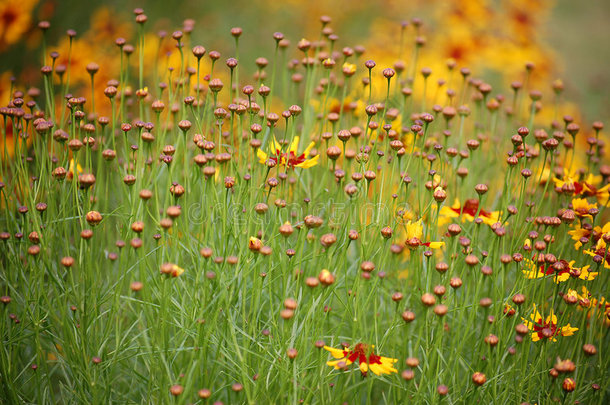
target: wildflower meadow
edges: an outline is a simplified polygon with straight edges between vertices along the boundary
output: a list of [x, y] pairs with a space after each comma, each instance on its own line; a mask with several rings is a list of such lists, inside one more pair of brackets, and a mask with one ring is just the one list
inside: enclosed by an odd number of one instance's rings
[[[608, 110], [566, 97], [571, 78], [558, 79], [557, 63], [565, 56], [546, 44], [539, 30], [553, 6], [553, 1], [462, 1], [367, 4], [349, 1], [323, 15], [318, 1], [291, 4], [294, 14], [279, 14], [272, 2], [256, 1], [247, 24], [229, 24], [230, 17], [214, 21], [214, 5], [191, 8], [156, 2], [149, 15], [146, 2], [95, 6], [74, 3], [74, 18], [62, 20], [57, 2], [4, 0], [0, 5], [0, 370], [0, 404], [606, 404], [610, 402], [610, 290], [610, 163], [606, 146]], [[355, 35], [365, 20], [370, 28], [366, 36]]]

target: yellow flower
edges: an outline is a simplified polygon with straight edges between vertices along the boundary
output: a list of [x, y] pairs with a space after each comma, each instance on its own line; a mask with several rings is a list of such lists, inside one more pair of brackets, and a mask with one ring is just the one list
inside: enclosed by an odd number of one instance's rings
[[535, 304], [533, 306], [533, 311], [530, 317], [531, 321], [524, 318], [521, 318], [531, 332], [532, 341], [536, 342], [542, 339], [546, 338], [552, 341], [556, 341], [556, 335], [567, 336], [571, 336], [579, 329], [571, 327], [569, 323], [565, 326], [558, 328], [557, 323], [557, 318], [552, 309], [549, 315], [544, 319], [542, 315], [538, 311]]
[[299, 137], [295, 136], [286, 153], [282, 152], [282, 147], [276, 139], [273, 139], [270, 146], [271, 156], [267, 155], [264, 151], [258, 148], [257, 155], [260, 163], [264, 164], [269, 160], [273, 161], [277, 165], [281, 166], [283, 165], [294, 169], [295, 167], [304, 168], [309, 168], [318, 164], [319, 154], [309, 160], [308, 157], [315, 143], [311, 142], [301, 155], [297, 155], [297, 150], [299, 143]]
[[572, 238], [575, 242], [574, 246], [576, 250], [579, 250], [582, 245], [580, 239], [584, 237], [587, 238], [591, 238], [595, 244], [604, 233], [610, 233], [610, 222], [606, 222], [602, 227], [598, 226], [595, 226], [592, 231], [588, 229], [578, 227], [567, 232]]
[[593, 257], [600, 256], [605, 259], [603, 261], [605, 268], [610, 269], [610, 252], [607, 248], [606, 244], [601, 237], [597, 242], [596, 246], [592, 249], [586, 250], [583, 252], [588, 255]]
[[413, 223], [410, 221], [405, 224], [407, 239], [411, 239], [415, 238], [421, 240], [421, 239], [423, 235], [423, 228], [422, 221], [420, 218], [417, 222]]
[[348, 348], [343, 350], [334, 348], [328, 346], [324, 346], [325, 350], [329, 351], [336, 360], [328, 361], [326, 364], [338, 370], [346, 367], [354, 363], [359, 363], [359, 368], [363, 376], [366, 376], [369, 370], [377, 375], [386, 374], [397, 373], [396, 368], [392, 365], [399, 360], [395, 359], [376, 355], [373, 351], [374, 346], [361, 343], [357, 343], [352, 350]]
[[408, 221], [405, 225], [406, 239], [405, 243], [408, 248], [414, 249], [420, 246], [424, 246], [433, 249], [439, 249], [444, 246], [444, 242], [435, 241], [427, 242], [422, 242], [423, 232], [423, 228], [422, 219], [420, 219], [416, 222]]
[[608, 203], [610, 192], [610, 184], [607, 184], [599, 189], [589, 183], [585, 182], [583, 186], [583, 194], [591, 196], [595, 196], [597, 200], [600, 205], [604, 206]]
[[479, 210], [479, 201], [476, 199], [468, 199], [462, 207], [458, 199], [454, 199], [454, 205], [450, 206], [444, 205], [439, 212], [439, 227], [448, 224], [454, 218], [461, 218], [462, 223], [468, 221], [473, 222], [478, 209], [478, 217], [481, 218], [484, 223], [490, 226], [498, 222], [501, 220], [499, 211], [490, 212], [482, 209]]
[[572, 199], [572, 208], [578, 217], [587, 217], [591, 219], [593, 217], [589, 214], [589, 210], [593, 208], [597, 208], [597, 203], [590, 204], [586, 199], [577, 199]]
[[565, 186], [569, 186], [569, 190], [570, 189], [574, 190], [569, 194], [576, 195], [580, 195], [583, 190], [583, 184], [579, 182], [578, 183], [579, 173], [574, 169], [570, 170], [565, 170], [562, 179], [555, 177], [552, 179], [554, 183], [556, 188], [562, 188]]
[[575, 261], [560, 260], [557, 262], [563, 265], [559, 267], [555, 267], [555, 265], [548, 265], [546, 268], [544, 264], [536, 265], [532, 260], [524, 259], [523, 261], [524, 267], [523, 272], [527, 279], [534, 279], [546, 276], [553, 276], [554, 282], [558, 283], [567, 281], [571, 277], [578, 278], [582, 280], [593, 280], [599, 274], [596, 272], [590, 272], [588, 264], [581, 268], [574, 266]]
[[[592, 280], [596, 278], [598, 274], [598, 272], [592, 272], [589, 270], [591, 266], [587, 265], [586, 265], [580, 268], [574, 266], [575, 262], [576, 261], [571, 261], [569, 262], [570, 272], [572, 274], [579, 274], [578, 278], [582, 280]], [[567, 276], [565, 279], [567, 280]]]
[[574, 247], [578, 251], [582, 245], [580, 241], [580, 239], [584, 237], [588, 237], [590, 235], [590, 231], [587, 230], [579, 227], [579, 228], [574, 229], [567, 232], [572, 238], [575, 242]]

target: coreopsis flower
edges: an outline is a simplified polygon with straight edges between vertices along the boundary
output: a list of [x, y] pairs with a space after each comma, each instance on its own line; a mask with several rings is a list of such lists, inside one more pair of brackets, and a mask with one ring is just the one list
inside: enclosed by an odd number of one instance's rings
[[270, 155], [258, 148], [257, 155], [260, 163], [264, 164], [269, 160], [273, 161], [277, 165], [284, 165], [289, 168], [293, 168], [297, 167], [302, 168], [309, 168], [318, 164], [319, 154], [309, 160], [308, 157], [315, 143], [311, 142], [301, 154], [297, 155], [297, 150], [299, 143], [299, 137], [295, 136], [290, 145], [287, 152], [283, 152], [280, 143], [275, 139], [271, 140], [270, 151]]
[[556, 188], [562, 189], [565, 194], [567, 189], [572, 191], [567, 194], [576, 196], [582, 194], [584, 185], [583, 182], [579, 182], [578, 179], [579, 174], [574, 170], [569, 171], [562, 176], [562, 179], [555, 177], [552, 179]]
[[570, 194], [576, 196], [582, 195], [588, 197], [594, 196], [600, 205], [605, 205], [608, 201], [610, 190], [610, 184], [599, 187], [603, 180], [601, 176], [597, 176], [590, 173], [583, 181], [577, 181], [576, 178], [577, 174], [573, 173], [569, 173], [562, 178], [564, 179], [553, 178], [556, 187], [565, 190], [562, 192], [566, 194], [566, 190], [573, 190]]
[[607, 205], [609, 199], [610, 193], [610, 183], [600, 188], [598, 188], [593, 185], [589, 183], [585, 182], [583, 186], [583, 195], [588, 196], [595, 196], [599, 204], [603, 206]]
[[576, 290], [570, 289], [568, 289], [567, 293], [563, 294], [563, 298], [566, 302], [573, 303], [577, 303], [577, 302], [586, 307], [590, 306], [590, 302], [585, 301], [583, 296], [579, 294]]
[[423, 229], [422, 218], [416, 222], [409, 221], [405, 224], [406, 238], [405, 244], [409, 249], [414, 249], [420, 246], [424, 246], [433, 249], [437, 249], [441, 248], [444, 244], [444, 242], [422, 242], [423, 233]]
[[584, 251], [584, 253], [588, 255], [593, 257], [598, 256], [602, 257], [604, 266], [605, 268], [610, 269], [610, 251], [604, 240], [601, 237], [597, 242], [594, 248]]
[[605, 324], [610, 327], [610, 302], [604, 297], [597, 298], [593, 297], [586, 287], [582, 285], [580, 294], [577, 290], [569, 289], [563, 298], [568, 300], [573, 299], [573, 302], [578, 302], [580, 308], [584, 308], [589, 310], [587, 313], [587, 318], [590, 318], [594, 314], [598, 316], [603, 315]]
[[398, 361], [397, 359], [380, 356], [373, 352], [374, 346], [362, 343], [358, 343], [351, 349], [338, 349], [327, 346], [323, 346], [325, 350], [329, 351], [336, 360], [327, 361], [327, 365], [337, 369], [341, 369], [357, 362], [359, 363], [359, 368], [363, 376], [366, 376], [369, 370], [378, 375], [385, 374], [398, 373], [393, 364]]
[[[462, 223], [468, 221], [473, 222], [479, 206], [479, 201], [476, 199], [468, 199], [462, 206], [457, 198], [451, 207], [446, 205], [442, 207], [439, 213], [439, 227], [452, 221], [452, 218], [461, 218]], [[481, 218], [484, 223], [490, 226], [501, 221], [500, 211], [492, 211], [492, 212], [480, 209], [478, 213], [478, 217]]]
[[524, 318], [521, 318], [531, 332], [532, 341], [536, 342], [542, 339], [546, 338], [556, 342], [556, 336], [560, 335], [563, 336], [571, 336], [579, 329], [571, 327], [569, 323], [565, 326], [559, 327], [557, 325], [557, 318], [552, 309], [549, 314], [545, 319], [538, 311], [535, 304], [534, 305], [533, 312], [530, 317], [531, 321]]
[[582, 199], [572, 199], [572, 205], [573, 209], [577, 216], [582, 217], [586, 217], [592, 219], [592, 216], [589, 214], [589, 210], [593, 208], [597, 208], [597, 203], [589, 203], [586, 199]]
[[575, 261], [560, 260], [553, 265], [548, 265], [542, 264], [538, 266], [531, 260], [525, 258], [522, 262], [524, 266], [523, 270], [522, 270], [527, 279], [532, 279], [541, 278], [547, 276], [553, 276], [554, 282], [559, 283], [567, 281], [571, 276], [583, 280], [593, 280], [599, 273], [589, 271], [589, 264], [580, 268], [575, 266]]
[[575, 242], [574, 246], [576, 250], [579, 250], [582, 245], [580, 239], [584, 237], [591, 240], [595, 245], [604, 233], [610, 233], [610, 222], [606, 222], [603, 226], [595, 226], [592, 230], [583, 228], [578, 225], [572, 230], [568, 231], [568, 233], [572, 238]]

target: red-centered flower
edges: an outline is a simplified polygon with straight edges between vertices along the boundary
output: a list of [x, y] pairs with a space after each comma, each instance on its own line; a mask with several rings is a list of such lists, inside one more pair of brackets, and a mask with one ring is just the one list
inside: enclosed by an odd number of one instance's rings
[[358, 343], [351, 349], [338, 349], [327, 346], [323, 346], [325, 350], [329, 351], [336, 360], [327, 361], [327, 365], [338, 369], [342, 369], [356, 362], [359, 364], [359, 369], [364, 377], [370, 369], [375, 375], [398, 373], [393, 364], [397, 362], [397, 359], [390, 358], [377, 355], [373, 351], [374, 346], [362, 343]]
[[560, 335], [563, 336], [571, 336], [579, 329], [571, 327], [569, 323], [565, 326], [561, 327], [557, 327], [557, 318], [553, 311], [550, 311], [550, 315], [545, 318], [539, 313], [535, 305], [534, 304], [533, 312], [530, 317], [531, 321], [522, 318], [525, 323], [531, 332], [532, 341], [538, 341], [546, 338], [553, 341], [556, 341], [556, 336]]
[[569, 262], [563, 259], [552, 265], [540, 264], [538, 267], [533, 260], [525, 259], [523, 261], [524, 267], [522, 271], [527, 278], [530, 279], [540, 278], [546, 276], [553, 276], [554, 281], [558, 283], [567, 281], [571, 277], [583, 280], [593, 280], [599, 273], [589, 271], [589, 266], [579, 267], [575, 267], [575, 261], [571, 261]]
[[579, 224], [575, 225], [574, 229], [567, 232], [575, 242], [574, 246], [576, 250], [579, 250], [582, 245], [579, 239], [584, 238], [590, 239], [592, 245], [596, 245], [601, 237], [606, 233], [610, 233], [610, 222], [606, 222], [603, 226], [596, 226], [592, 229], [588, 229], [584, 228]]
[[610, 269], [610, 250], [603, 239], [600, 238], [594, 247], [588, 250], [585, 250], [584, 253], [592, 257], [599, 256], [601, 257], [605, 268]]
[[309, 168], [318, 164], [319, 154], [310, 159], [308, 157], [315, 144], [311, 142], [302, 154], [298, 154], [297, 150], [299, 143], [299, 137], [295, 136], [289, 147], [287, 152], [283, 152], [281, 144], [274, 139], [271, 142], [269, 155], [260, 149], [256, 152], [260, 163], [264, 164], [268, 161], [273, 161], [277, 167], [283, 165], [293, 169], [297, 167], [302, 168]]
[[439, 225], [443, 225], [452, 221], [452, 218], [457, 218], [461, 217], [462, 222], [468, 221], [473, 222], [478, 210], [478, 217], [486, 224], [490, 226], [500, 221], [500, 215], [499, 211], [490, 212], [483, 209], [479, 209], [479, 199], [467, 199], [462, 206], [457, 198], [452, 206], [445, 205], [440, 209]]

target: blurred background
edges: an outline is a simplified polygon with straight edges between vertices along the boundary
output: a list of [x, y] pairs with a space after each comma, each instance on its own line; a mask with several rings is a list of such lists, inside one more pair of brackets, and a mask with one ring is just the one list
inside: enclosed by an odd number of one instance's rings
[[387, 0], [375, 2], [364, 0], [234, 0], [229, 2], [204, 0], [88, 0], [0, 0], [0, 93], [2, 103], [6, 103], [7, 78], [15, 75], [24, 86], [36, 84], [39, 79], [41, 35], [36, 23], [46, 19], [52, 24], [47, 34], [48, 49], [66, 53], [66, 30], [70, 28], [78, 32], [74, 46], [75, 60], [69, 61], [74, 69], [82, 69], [91, 60], [103, 65], [101, 59], [115, 51], [114, 40], [120, 36], [135, 44], [137, 29], [131, 10], [141, 6], [149, 18], [145, 28], [152, 36], [162, 29], [170, 33], [182, 28], [184, 19], [194, 19], [192, 45], [201, 44], [209, 50], [219, 49], [223, 60], [233, 55], [234, 43], [229, 31], [231, 27], [242, 26], [244, 33], [240, 40], [240, 66], [252, 72], [256, 71], [255, 59], [262, 55], [272, 60], [274, 45], [272, 33], [281, 30], [289, 40], [295, 57], [300, 57], [294, 47], [302, 36], [312, 40], [318, 39], [321, 25], [318, 17], [325, 14], [333, 18], [331, 26], [339, 37], [336, 49], [360, 44], [366, 47], [365, 59], [375, 59], [380, 67], [392, 66], [396, 61], [409, 59], [415, 34], [411, 27], [407, 27], [402, 55], [400, 51], [401, 22], [411, 22], [414, 16], [422, 19], [421, 35], [426, 38], [420, 67], [427, 66], [438, 72], [451, 57], [460, 67], [467, 66], [476, 74], [507, 92], [510, 81], [522, 79], [524, 62], [531, 61], [537, 64], [532, 82], [548, 93], [553, 81], [560, 78], [565, 88], [565, 99], [576, 105], [588, 122], [610, 117], [610, 48], [607, 44], [610, 37], [610, 0], [575, 1], [571, 0], [408, 0]]

